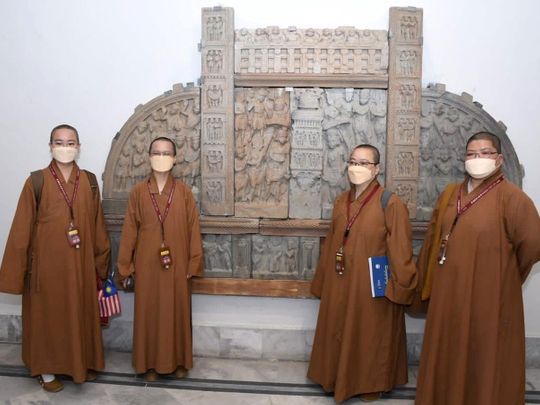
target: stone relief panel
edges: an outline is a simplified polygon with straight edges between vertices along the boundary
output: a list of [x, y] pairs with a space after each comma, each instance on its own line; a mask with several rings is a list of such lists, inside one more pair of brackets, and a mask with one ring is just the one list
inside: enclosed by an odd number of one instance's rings
[[204, 277], [232, 277], [233, 273], [232, 235], [213, 235], [209, 234], [203, 236], [204, 266]]
[[252, 250], [251, 235], [233, 235], [232, 239], [233, 247], [233, 278], [251, 278], [251, 261], [252, 263], [251, 254]]
[[235, 31], [235, 73], [240, 74], [346, 74], [367, 75], [386, 74], [388, 66], [388, 49], [387, 32], [383, 30], [362, 30], [351, 27], [340, 27], [333, 29], [298, 29], [294, 26], [284, 29], [274, 26], [252, 30], [244, 28]]
[[201, 74], [201, 105], [202, 111], [201, 142], [202, 146], [201, 155], [201, 177], [202, 181], [201, 212], [207, 215], [234, 215], [234, 184], [233, 157], [234, 149], [233, 126], [233, 95], [234, 89], [233, 66], [234, 14], [232, 8], [215, 7], [202, 9]]
[[291, 123], [289, 105], [289, 94], [284, 89], [254, 88], [236, 88], [235, 93], [235, 133], [236, 143], [235, 160], [235, 216], [248, 217], [286, 218], [288, 213], [288, 189], [290, 144], [289, 137], [289, 128]]
[[323, 163], [321, 191], [322, 218], [331, 218], [333, 204], [337, 196], [349, 188], [346, 170], [348, 159], [353, 148], [357, 145], [367, 143], [376, 146], [381, 154], [381, 171], [380, 180], [384, 185], [385, 169], [386, 118], [387, 92], [383, 90], [365, 89], [330, 89], [324, 91], [324, 95], [321, 99], [321, 107], [323, 114], [322, 126], [323, 132]]
[[398, 194], [407, 205], [411, 218], [415, 217], [417, 205], [417, 182], [418, 174], [421, 97], [422, 49], [422, 10], [412, 7], [403, 8], [394, 7], [390, 9], [390, 24], [389, 50], [390, 58], [388, 92], [388, 124], [387, 153], [388, 169], [386, 183], [387, 187]]
[[494, 133], [501, 139], [503, 153], [505, 160], [503, 168], [506, 178], [520, 186], [523, 175], [518, 159], [506, 133], [506, 128], [503, 123], [498, 123], [488, 114], [483, 110], [481, 104], [474, 102], [471, 96], [463, 92], [461, 96], [446, 92], [444, 84], [429, 85], [423, 92], [422, 107], [420, 144], [418, 205], [416, 219], [426, 221], [430, 219], [433, 207], [439, 195], [450, 182], [461, 182], [465, 176], [464, 165], [465, 144], [469, 137], [475, 133], [484, 130]]
[[320, 238], [300, 237], [300, 269], [299, 278], [306, 280], [312, 280], [315, 274], [316, 268], [318, 263], [320, 247]]
[[256, 279], [299, 279], [300, 260], [299, 259], [299, 238], [295, 237], [284, 237], [272, 236], [252, 235], [252, 277]]
[[289, 205], [289, 218], [320, 218], [321, 214], [320, 197], [323, 162], [323, 131], [322, 126], [323, 112], [320, 106], [320, 101], [323, 96], [323, 89], [295, 89], [294, 93], [292, 117], [293, 118], [292, 131], [291, 158], [291, 179], [289, 185], [290, 200]]

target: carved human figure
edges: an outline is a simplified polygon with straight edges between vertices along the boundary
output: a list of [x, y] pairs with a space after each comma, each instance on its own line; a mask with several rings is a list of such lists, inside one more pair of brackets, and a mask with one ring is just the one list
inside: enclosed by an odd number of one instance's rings
[[398, 176], [409, 177], [413, 177], [414, 159], [414, 155], [410, 152], [399, 152], [397, 156], [397, 160]]
[[252, 258], [254, 274], [255, 273], [263, 274], [268, 272], [270, 267], [269, 266], [270, 261], [273, 260], [268, 251], [268, 245], [267, 238], [259, 235], [254, 235], [252, 241]]
[[209, 108], [222, 106], [223, 102], [223, 89], [221, 85], [213, 84], [212, 84], [208, 86], [206, 94], [207, 104]]
[[354, 133], [354, 145], [364, 144], [366, 143], [376, 145], [379, 143], [376, 138], [373, 126], [371, 111], [370, 94], [370, 89], [361, 89], [360, 91], [355, 93], [353, 100], [352, 109], [353, 114], [352, 121], [352, 125]]
[[144, 180], [150, 172], [150, 168], [148, 158], [148, 149], [149, 142], [147, 129], [147, 125], [145, 121], [140, 121], [132, 137], [132, 148], [133, 152], [132, 157], [132, 169], [133, 183], [135, 183]]
[[288, 135], [288, 127], [276, 127], [274, 134], [274, 138], [270, 144], [268, 151], [268, 158], [266, 172], [267, 200], [278, 202], [282, 202], [287, 193], [289, 175], [288, 166], [290, 149]]
[[283, 272], [285, 263], [284, 250], [282, 244], [282, 238], [278, 237], [270, 237], [269, 246], [268, 244], [267, 251], [270, 258], [268, 271], [271, 273], [279, 273]]
[[200, 131], [191, 131], [187, 140], [184, 154], [185, 168], [183, 175], [184, 182], [192, 187], [196, 185], [196, 181], [200, 176], [201, 169], [200, 166]]
[[285, 262], [285, 269], [286, 273], [294, 275], [298, 274], [297, 273], [297, 266], [298, 240], [295, 238], [286, 238]]
[[248, 173], [247, 168], [247, 163], [248, 157], [246, 151], [246, 144], [237, 144], [235, 158], [235, 195], [236, 201], [243, 202], [247, 202], [251, 200], [250, 191], [250, 186]]
[[181, 110], [180, 104], [176, 102], [171, 104], [167, 106], [165, 115], [165, 119], [168, 137], [176, 137], [185, 126], [186, 125], [187, 117]]
[[344, 173], [348, 156], [348, 152], [342, 141], [339, 130], [335, 127], [331, 127], [326, 130], [326, 146], [323, 153], [323, 170], [322, 179], [321, 200], [324, 206], [331, 207], [336, 198], [347, 186]]
[[404, 49], [399, 54], [399, 63], [400, 71], [401, 75], [410, 76], [416, 73], [417, 58], [417, 52], [412, 49]]
[[131, 175], [131, 161], [130, 150], [126, 147], [124, 147], [121, 152], [119, 156], [114, 177], [116, 185], [115, 189], [118, 191], [126, 191], [129, 189], [128, 184], [129, 179]]
[[216, 204], [223, 202], [223, 184], [221, 180], [215, 180], [211, 179], [207, 181], [205, 187], [206, 194], [209, 202]]
[[152, 112], [149, 118], [147, 118], [148, 128], [150, 135], [151, 139], [154, 139], [160, 136], [165, 136], [166, 134], [167, 124], [166, 120], [167, 108], [165, 107], [160, 107]]
[[409, 15], [405, 15], [401, 17], [400, 24], [400, 32], [402, 39], [407, 41], [410, 40], [415, 40], [417, 37], [417, 26], [418, 22], [416, 16]]
[[218, 173], [222, 171], [223, 169], [223, 155], [222, 151], [213, 149], [209, 149], [211, 150], [208, 150], [206, 158], [207, 164], [208, 169], [210, 173]]

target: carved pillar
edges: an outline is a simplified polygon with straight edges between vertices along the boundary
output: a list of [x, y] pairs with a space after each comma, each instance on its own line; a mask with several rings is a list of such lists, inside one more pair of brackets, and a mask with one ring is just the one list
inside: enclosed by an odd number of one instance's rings
[[292, 128], [291, 157], [291, 177], [289, 185], [290, 198], [289, 203], [289, 218], [317, 219], [321, 217], [321, 181], [323, 165], [323, 131], [322, 127], [323, 113], [320, 107], [321, 89], [294, 89], [295, 109], [292, 114], [293, 121]]
[[388, 167], [386, 181], [386, 186], [400, 196], [407, 205], [412, 218], [416, 216], [417, 194], [418, 189], [420, 129], [421, 101], [422, 92], [421, 85], [422, 61], [422, 33], [423, 13], [422, 9], [412, 8], [398, 8], [392, 7], [390, 11], [389, 36], [389, 75], [388, 98], [387, 145], [386, 155]]
[[202, 180], [201, 207], [202, 213], [209, 215], [234, 215], [234, 165], [233, 159], [234, 151], [234, 108], [233, 103], [234, 81], [234, 14], [232, 8], [215, 7], [202, 9], [202, 31], [201, 54], [202, 59], [201, 96], [201, 108], [202, 116], [201, 127], [202, 141], [201, 160], [202, 164], [201, 171]]

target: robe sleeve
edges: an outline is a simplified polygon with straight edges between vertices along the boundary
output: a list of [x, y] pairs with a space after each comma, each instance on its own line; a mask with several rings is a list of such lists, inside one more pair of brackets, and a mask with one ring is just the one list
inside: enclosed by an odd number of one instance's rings
[[123, 278], [129, 277], [135, 271], [133, 263], [134, 251], [136, 246], [138, 233], [139, 224], [140, 222], [137, 215], [138, 207], [138, 188], [136, 187], [131, 191], [124, 219], [119, 247], [117, 265], [120, 276]]
[[387, 230], [386, 243], [391, 275], [386, 288], [385, 296], [391, 301], [397, 304], [407, 305], [412, 303], [413, 298], [417, 285], [417, 271], [412, 258], [412, 236], [408, 210], [404, 203], [395, 195], [393, 194], [385, 211], [385, 221]]
[[433, 210], [431, 218], [426, 232], [424, 238], [419, 254], [417, 258], [416, 265], [418, 272], [418, 288], [419, 294], [421, 294], [425, 279], [428, 266], [429, 255], [433, 241], [435, 230], [436, 221], [439, 214], [440, 204], [442, 195], [441, 193]]
[[95, 232], [94, 253], [96, 272], [101, 279], [107, 279], [110, 260], [110, 243], [106, 226], [101, 201], [99, 189], [98, 189], [94, 197], [94, 207], [96, 207], [95, 222]]
[[24, 290], [24, 281], [27, 270], [31, 263], [29, 263], [29, 255], [31, 247], [32, 235], [36, 218], [36, 206], [35, 195], [30, 177], [26, 182], [21, 193], [6, 245], [2, 262], [0, 269], [0, 292], [15, 294], [22, 294]]
[[522, 192], [511, 195], [504, 208], [504, 214], [505, 226], [509, 239], [512, 244], [517, 260], [521, 279], [523, 284], [531, 270], [533, 265], [540, 260], [540, 218], [532, 200]]
[[[332, 241], [334, 230], [334, 213], [327, 233], [325, 239], [322, 251], [320, 256], [315, 274], [311, 284], [311, 293], [315, 296], [319, 298], [321, 297], [326, 271], [328, 271], [326, 263], [328, 262], [328, 255], [331, 254], [330, 249], [331, 244], [332, 246]], [[337, 199], [334, 207], [334, 211], [337, 204]]]
[[200, 225], [199, 215], [194, 198], [190, 190], [188, 188], [186, 195], [186, 211], [188, 214], [189, 234], [188, 232], [189, 242], [189, 253], [188, 270], [187, 274], [190, 276], [203, 276], [203, 252]]

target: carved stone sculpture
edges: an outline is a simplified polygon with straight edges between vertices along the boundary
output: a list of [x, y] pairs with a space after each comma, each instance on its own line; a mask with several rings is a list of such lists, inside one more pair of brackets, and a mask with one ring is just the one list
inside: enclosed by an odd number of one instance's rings
[[205, 277], [231, 277], [233, 273], [232, 248], [232, 239], [231, 235], [204, 235], [203, 239], [204, 261], [204, 273]]
[[239, 89], [235, 90], [236, 112], [235, 121], [240, 125], [235, 133], [236, 141], [235, 166], [235, 187], [236, 197], [235, 212], [236, 216], [255, 217], [286, 218], [288, 210], [288, 190], [290, 145], [289, 138], [290, 115], [288, 93], [281, 89]]

